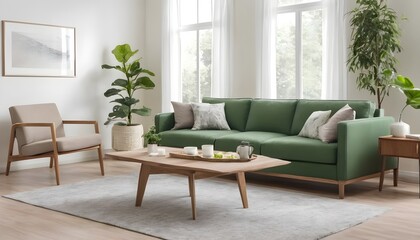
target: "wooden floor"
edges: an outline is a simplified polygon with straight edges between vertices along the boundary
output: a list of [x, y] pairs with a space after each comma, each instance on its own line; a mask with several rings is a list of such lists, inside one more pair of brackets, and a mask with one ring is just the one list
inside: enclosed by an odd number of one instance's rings
[[[392, 187], [391, 177], [386, 178], [383, 192], [378, 192], [378, 178], [351, 185], [346, 188], [346, 196], [345, 200], [339, 200], [336, 187], [328, 184], [321, 184], [259, 176], [251, 174], [246, 176], [248, 183], [261, 184], [266, 184], [294, 191], [307, 193], [348, 202], [364, 203], [391, 208], [386, 213], [356, 226], [325, 238], [329, 240], [336, 239], [400, 239], [409, 240], [420, 239], [420, 200], [418, 196], [418, 184], [400, 182], [398, 187]], [[0, 240], [17, 239], [72, 239], [156, 239], [151, 237], [134, 232], [57, 212], [25, 204], [4, 198], [0, 198]], [[36, 169], [13, 171], [7, 178], [4, 174], [0, 174], [0, 195], [8, 194], [36, 189], [55, 185], [55, 178], [53, 170], [46, 167]], [[98, 161], [61, 165], [61, 184], [65, 184], [101, 178]], [[133, 163], [105, 160], [106, 176], [119, 175], [139, 170], [139, 164]]]

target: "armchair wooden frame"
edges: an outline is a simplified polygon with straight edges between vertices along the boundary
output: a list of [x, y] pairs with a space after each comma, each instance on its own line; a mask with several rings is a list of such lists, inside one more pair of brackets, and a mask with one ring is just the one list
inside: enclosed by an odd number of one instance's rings
[[[12, 125], [11, 130], [9, 143], [8, 158], [6, 172], [6, 176], [8, 176], [10, 170], [10, 166], [12, 162], [32, 159], [39, 158], [50, 158], [50, 163], [49, 167], [52, 168], [54, 165], [57, 185], [60, 185], [60, 177], [58, 159], [58, 155], [68, 154], [83, 151], [93, 150], [97, 150], [100, 166], [102, 176], [104, 176], [104, 172], [103, 155], [102, 151], [101, 144], [86, 148], [79, 149], [70, 151], [63, 151], [59, 152], [58, 150], [56, 138], [56, 128], [54, 123], [16, 123]], [[22, 127], [49, 127], [51, 132], [51, 138], [53, 147], [53, 151], [46, 153], [35, 155], [13, 155], [14, 144], [16, 136], [16, 129]], [[81, 120], [63, 120], [63, 124], [90, 124], [94, 125], [95, 133], [99, 134], [99, 129], [97, 121]]]

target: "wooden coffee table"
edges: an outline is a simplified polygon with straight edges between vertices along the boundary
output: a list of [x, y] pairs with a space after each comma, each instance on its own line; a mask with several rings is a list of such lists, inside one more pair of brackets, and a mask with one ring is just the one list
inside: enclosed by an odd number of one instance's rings
[[179, 152], [183, 149], [173, 148], [166, 148], [167, 156], [149, 156], [145, 150], [135, 151], [128, 151], [107, 153], [106, 157], [118, 160], [141, 163], [136, 200], [136, 206], [141, 206], [148, 178], [150, 174], [179, 174], [188, 176], [189, 182], [189, 191], [191, 199], [192, 211], [192, 216], [195, 221], [196, 217], [195, 180], [232, 174], [236, 174], [236, 177], [242, 201], [243, 208], [248, 208], [248, 204], [246, 188], [245, 172], [262, 170], [262, 169], [284, 165], [288, 164], [288, 161], [258, 155], [257, 159], [247, 162], [210, 162], [168, 157], [169, 152]]

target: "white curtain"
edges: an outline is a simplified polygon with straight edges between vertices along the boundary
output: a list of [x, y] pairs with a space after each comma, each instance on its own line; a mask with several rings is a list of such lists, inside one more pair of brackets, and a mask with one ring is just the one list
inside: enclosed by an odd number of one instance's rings
[[276, 48], [275, 43], [276, 21], [276, 0], [259, 0], [255, 2], [256, 16], [256, 57], [257, 55], [256, 64], [256, 97], [269, 98], [276, 98], [276, 90], [275, 86], [276, 76], [276, 54], [275, 56]]
[[163, 0], [162, 5], [162, 55], [162, 81], [161, 79], [162, 87], [162, 112], [168, 112], [172, 110], [171, 101], [179, 101], [182, 99], [180, 95], [180, 45], [180, 38], [178, 28], [179, 17], [178, 14], [178, 0]]
[[[180, 40], [179, 29], [178, 0], [163, 0], [162, 9], [163, 14], [162, 25], [162, 112], [172, 111], [171, 101], [182, 101], [181, 91], [180, 62]], [[213, 39], [212, 62], [212, 96], [217, 97], [228, 97], [230, 94], [230, 83], [232, 78], [230, 69], [232, 65], [231, 60], [232, 22], [233, 0], [213, 0]]]
[[323, 75], [322, 98], [327, 99], [347, 99], [347, 82], [346, 53], [344, 13], [344, 0], [323, 0], [324, 13], [326, 13], [323, 24], [325, 42], [323, 52], [324, 53], [323, 60]]
[[232, 62], [232, 26], [233, 0], [213, 0], [213, 39], [212, 62], [212, 97], [229, 97], [231, 94], [232, 70], [231, 72]]
[[[323, 37], [324, 41], [323, 58], [323, 73], [321, 98], [326, 99], [346, 99], [346, 93], [347, 78], [346, 69], [346, 48], [345, 43], [344, 6], [344, 0], [322, 0], [325, 17], [323, 23]], [[256, 2], [256, 34], [257, 70], [256, 93], [257, 97], [270, 98], [276, 98], [276, 94], [275, 83], [276, 79], [275, 66], [275, 53], [276, 9], [277, 0], [262, 0]]]

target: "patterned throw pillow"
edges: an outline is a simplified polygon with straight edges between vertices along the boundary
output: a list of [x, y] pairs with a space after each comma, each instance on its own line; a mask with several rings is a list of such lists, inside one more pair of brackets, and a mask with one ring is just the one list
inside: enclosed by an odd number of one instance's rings
[[174, 114], [175, 124], [173, 128], [175, 131], [175, 129], [179, 129], [192, 128], [194, 123], [194, 117], [191, 105], [190, 103], [184, 103], [171, 101], [174, 110]]
[[331, 109], [327, 111], [316, 111], [312, 113], [306, 121], [303, 127], [299, 133], [298, 136], [306, 137], [315, 139], [318, 138], [318, 128], [326, 123], [331, 113]]
[[194, 116], [194, 124], [192, 130], [214, 129], [221, 130], [231, 130], [226, 120], [224, 106], [225, 108], [225, 103], [215, 104], [191, 103]]
[[328, 143], [333, 142], [337, 140], [337, 126], [338, 122], [348, 120], [354, 120], [355, 118], [356, 113], [347, 103], [346, 105], [336, 112], [323, 126], [319, 127], [319, 139], [324, 142]]

